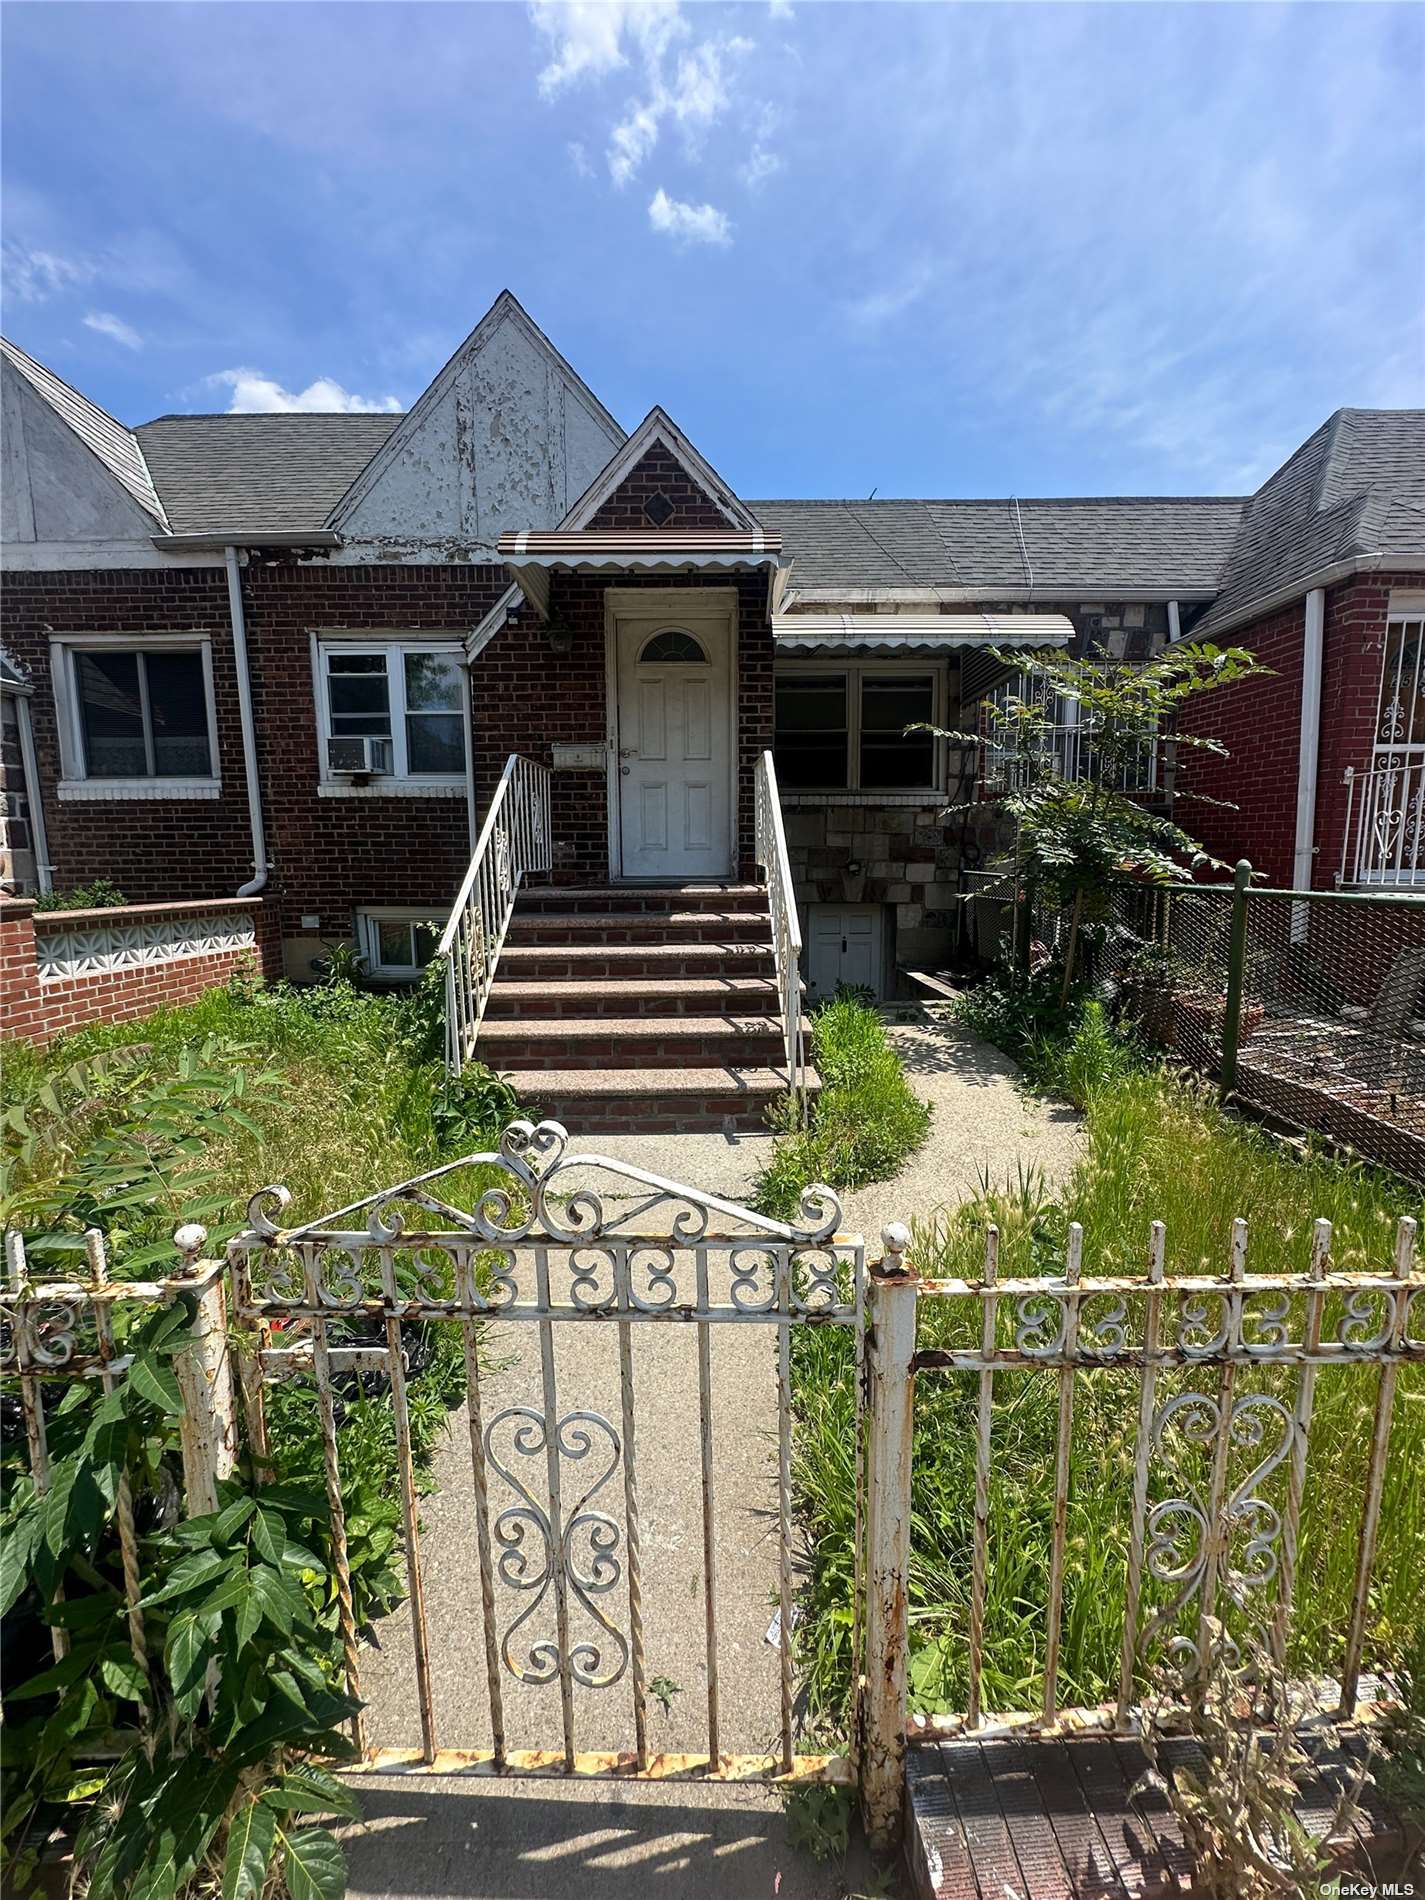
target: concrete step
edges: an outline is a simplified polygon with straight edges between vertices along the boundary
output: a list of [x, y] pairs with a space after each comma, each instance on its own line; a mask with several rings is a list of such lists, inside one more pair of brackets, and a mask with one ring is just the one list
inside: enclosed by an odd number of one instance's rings
[[[788, 1086], [784, 1067], [750, 1068], [625, 1069], [504, 1070], [528, 1110], [562, 1121], [578, 1141], [588, 1134], [613, 1133], [765, 1132], [768, 1110]], [[814, 1075], [808, 1074], [808, 1087], [818, 1086]]]
[[497, 1070], [519, 1069], [558, 1070], [566, 1067], [652, 1070], [666, 1064], [669, 1069], [774, 1066], [784, 1055], [781, 1020], [772, 1016], [680, 1015], [484, 1020], [477, 1043], [483, 1060]]
[[765, 917], [768, 909], [765, 885], [704, 882], [674, 885], [562, 886], [523, 887], [517, 901], [517, 914], [582, 911], [664, 914], [670, 911], [714, 910], [756, 913]]
[[523, 911], [517, 907], [511, 918], [505, 943], [553, 945], [568, 942], [623, 944], [769, 941], [769, 921], [765, 913], [717, 908], [644, 912], [595, 910], [585, 911]]
[[670, 943], [661, 940], [606, 944], [597, 942], [506, 942], [498, 963], [499, 980], [552, 981], [647, 977], [659, 980], [728, 974], [772, 976], [776, 970], [771, 942], [718, 940]]
[[503, 957], [486, 1008], [484, 1026], [500, 1020], [517, 1019], [700, 1015], [717, 1014], [742, 1017], [779, 1016], [780, 998], [776, 981], [762, 975], [720, 974], [666, 977], [653, 975], [534, 981], [505, 978]]

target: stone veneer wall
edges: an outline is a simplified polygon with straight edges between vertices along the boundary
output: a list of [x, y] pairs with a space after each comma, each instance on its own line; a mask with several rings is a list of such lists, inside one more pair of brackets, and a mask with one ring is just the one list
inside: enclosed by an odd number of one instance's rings
[[943, 817], [943, 800], [890, 804], [805, 793], [785, 794], [783, 818], [798, 909], [813, 903], [890, 905], [894, 913], [897, 959], [943, 949], [956, 926], [959, 822]]

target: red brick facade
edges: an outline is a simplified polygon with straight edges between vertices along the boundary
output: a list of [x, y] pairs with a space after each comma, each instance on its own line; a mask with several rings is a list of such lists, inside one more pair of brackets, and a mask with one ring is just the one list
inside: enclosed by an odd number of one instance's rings
[[[1181, 729], [1221, 740], [1229, 750], [1228, 759], [1183, 747], [1179, 762], [1178, 789], [1228, 803], [1234, 810], [1184, 797], [1176, 814], [1182, 825], [1227, 864], [1246, 856], [1272, 887], [1293, 884], [1305, 612], [1304, 599], [1225, 635], [1217, 642], [1245, 647], [1273, 673], [1192, 701], [1179, 722]], [[1313, 887], [1332, 888], [1339, 872], [1346, 817], [1345, 768], [1369, 765], [1391, 591], [1425, 587], [1425, 574], [1357, 574], [1326, 592]]]
[[[598, 510], [588, 525], [593, 529], [646, 530], [651, 526], [673, 530], [726, 530], [730, 525], [728, 515], [692, 480], [680, 462], [661, 443], [652, 446]], [[660, 520], [661, 506], [651, 518], [647, 508], [661, 497], [671, 504], [672, 512]]]
[[[251, 963], [268, 978], [280, 975], [281, 959], [275, 916], [256, 898], [91, 910], [36, 912], [32, 900], [6, 899], [0, 906], [0, 1035], [41, 1043], [95, 1021], [128, 1021], [158, 1009], [192, 1002]], [[187, 916], [212, 914], [217, 921], [232, 911], [255, 919], [256, 948], [167, 957], [130, 968], [42, 979], [37, 959], [37, 939], [62, 931], [103, 930], [141, 924], [167, 911]]]

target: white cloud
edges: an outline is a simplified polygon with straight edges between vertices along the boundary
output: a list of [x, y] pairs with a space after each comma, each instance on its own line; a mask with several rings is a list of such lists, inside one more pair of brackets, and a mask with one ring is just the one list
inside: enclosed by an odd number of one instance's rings
[[782, 159], [771, 147], [771, 139], [777, 123], [776, 109], [764, 103], [758, 115], [751, 148], [748, 155], [739, 168], [739, 177], [748, 190], [756, 190], [769, 178], [782, 169]]
[[70, 259], [51, 251], [33, 248], [19, 241], [6, 239], [0, 249], [5, 294], [19, 302], [38, 303], [92, 280], [95, 274], [95, 266], [86, 259]]
[[692, 40], [692, 26], [676, 0], [534, 0], [530, 13], [537, 32], [548, 42], [552, 56], [539, 75], [539, 89], [547, 99], [582, 81], [597, 82], [634, 63], [641, 68], [641, 83], [626, 97], [609, 136], [606, 156], [610, 177], [618, 187], [631, 182], [655, 149], [666, 124], [677, 125], [689, 150], [695, 153], [705, 131], [727, 113], [733, 101], [729, 67], [752, 49], [752, 41], [736, 34], [708, 35]]
[[593, 176], [593, 167], [589, 160], [585, 145], [580, 141], [570, 141], [567, 148], [571, 165], [578, 176], [587, 178]]
[[898, 317], [918, 301], [934, 280], [934, 273], [928, 264], [922, 261], [890, 278], [879, 286], [845, 302], [843, 311], [853, 326], [866, 330], [875, 330]]
[[320, 376], [299, 392], [289, 391], [273, 379], [252, 368], [233, 368], [216, 372], [206, 379], [210, 386], [227, 386], [233, 391], [227, 413], [399, 413], [404, 405], [394, 396], [371, 398], [349, 392], [332, 378]]
[[769, 0], [769, 16], [774, 19], [790, 19], [793, 15], [793, 7], [789, 0]]
[[682, 243], [703, 243], [723, 246], [731, 243], [731, 229], [727, 215], [710, 204], [697, 206], [673, 199], [660, 186], [649, 205], [649, 221], [653, 229]]
[[624, 42], [626, 38], [652, 59], [659, 60], [671, 39], [688, 32], [679, 10], [679, 0], [533, 0], [530, 11], [535, 27], [551, 43], [553, 58], [539, 75], [539, 89], [546, 97], [585, 77], [597, 79], [627, 64]]
[[143, 338], [134, 328], [116, 315], [108, 312], [89, 312], [82, 320], [84, 326], [97, 333], [108, 337], [129, 349], [137, 351], [143, 347]]

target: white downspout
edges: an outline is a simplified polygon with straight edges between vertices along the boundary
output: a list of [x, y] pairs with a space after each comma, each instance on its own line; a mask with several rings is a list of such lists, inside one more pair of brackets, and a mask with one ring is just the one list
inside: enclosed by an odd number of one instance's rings
[[47, 894], [53, 889], [53, 868], [49, 860], [46, 827], [33, 734], [28, 693], [17, 693], [15, 697], [17, 726], [21, 758], [21, 770], [26, 792], [38, 887], [42, 894]]
[[1181, 638], [1181, 626], [1179, 602], [1174, 599], [1168, 601], [1166, 611], [1169, 644], [1174, 644]]
[[236, 546], [225, 547], [225, 558], [246, 783], [255, 875], [236, 892], [239, 897], [257, 896], [266, 888], [269, 877], [257, 760], [257, 750], [239, 559]]
[[[1315, 588], [1306, 595], [1305, 610], [1295, 837], [1292, 888], [1309, 891], [1313, 881], [1316, 804], [1319, 755], [1321, 690], [1323, 665], [1325, 589]], [[1305, 940], [1308, 906], [1293, 905], [1291, 936], [1293, 943]]]

